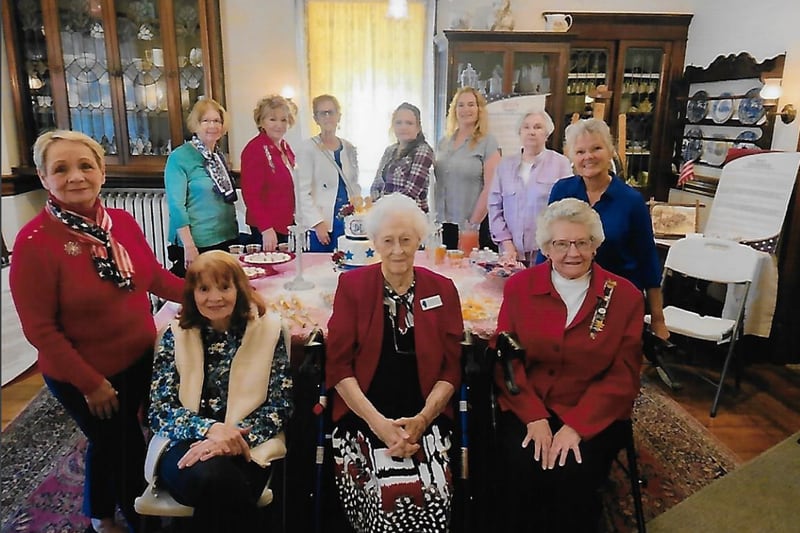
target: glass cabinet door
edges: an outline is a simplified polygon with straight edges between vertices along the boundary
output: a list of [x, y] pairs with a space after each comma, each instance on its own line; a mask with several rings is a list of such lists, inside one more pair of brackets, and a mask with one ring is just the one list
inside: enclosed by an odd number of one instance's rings
[[591, 101], [598, 87], [602, 85], [608, 86], [610, 82], [609, 73], [609, 50], [604, 48], [579, 48], [571, 50], [567, 86], [567, 95], [564, 108], [564, 112], [567, 125], [574, 113], [578, 113], [581, 118], [589, 118], [591, 114]]
[[507, 81], [505, 70], [505, 53], [501, 51], [484, 52], [478, 51], [460, 51], [453, 54], [453, 59], [455, 68], [454, 73], [455, 78], [450, 85], [453, 89], [448, 97], [448, 103], [457, 88], [468, 86], [474, 87], [488, 98], [492, 96], [500, 96], [509, 92], [505, 89]]
[[624, 70], [618, 87], [619, 95], [619, 113], [626, 115], [626, 135], [625, 154], [627, 162], [626, 179], [633, 185], [645, 188], [649, 187], [649, 173], [651, 149], [653, 143], [658, 142], [654, 129], [656, 122], [656, 112], [660, 95], [661, 81], [665, 52], [662, 47], [629, 47], [624, 52], [622, 66]]
[[512, 75], [510, 91], [512, 94], [526, 95], [551, 93], [551, 80], [554, 76], [553, 70], [555, 66], [550, 54], [533, 52], [514, 52], [512, 62]]
[[67, 101], [70, 129], [83, 132], [100, 143], [108, 155], [117, 155], [119, 148], [116, 134], [111, 92], [111, 78], [106, 43], [106, 25], [103, 18], [102, 6], [99, 2], [81, 3], [70, 0], [59, 0], [58, 10], [64, 79], [66, 87]]
[[31, 165], [30, 148], [38, 135], [47, 129], [64, 128], [83, 132], [98, 141], [105, 150], [110, 172], [126, 177], [133, 174], [160, 178], [166, 154], [189, 136], [185, 120], [197, 99], [207, 96], [223, 99], [221, 76], [210, 71], [209, 66], [221, 64], [221, 42], [219, 28], [219, 6], [215, 0], [2, 0], [6, 43], [9, 53], [9, 69], [15, 91], [15, 106], [20, 119], [19, 130], [21, 166], [28, 172]]

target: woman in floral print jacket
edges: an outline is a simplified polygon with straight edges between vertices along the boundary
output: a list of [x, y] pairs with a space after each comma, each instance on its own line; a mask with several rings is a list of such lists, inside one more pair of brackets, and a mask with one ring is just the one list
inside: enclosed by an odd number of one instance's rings
[[250, 288], [248, 279], [235, 257], [220, 251], [211, 251], [200, 255], [187, 271], [183, 308], [178, 318], [168, 326], [157, 347], [151, 391], [150, 425], [156, 435], [169, 438], [170, 442], [157, 467], [159, 482], [181, 503], [195, 507], [192, 531], [202, 532], [251, 531], [258, 522], [256, 504], [270, 476], [269, 461], [285, 455], [283, 428], [292, 412], [288, 349], [291, 340], [278, 315], [266, 314], [263, 300]]

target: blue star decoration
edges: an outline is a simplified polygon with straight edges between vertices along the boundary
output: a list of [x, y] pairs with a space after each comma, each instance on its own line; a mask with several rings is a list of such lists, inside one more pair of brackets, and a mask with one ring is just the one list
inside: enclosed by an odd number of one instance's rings
[[371, 258], [374, 256], [375, 252], [375, 250], [368, 248], [365, 253], [366, 253], [366, 257]]
[[347, 260], [352, 260], [354, 256], [353, 252], [349, 250], [347, 251], [346, 251], [344, 255]]

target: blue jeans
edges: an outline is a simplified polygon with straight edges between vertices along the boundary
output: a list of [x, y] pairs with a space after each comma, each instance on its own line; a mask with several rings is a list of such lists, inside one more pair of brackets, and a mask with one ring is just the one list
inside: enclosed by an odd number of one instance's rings
[[85, 475], [83, 513], [91, 518], [113, 518], [117, 504], [132, 530], [138, 530], [139, 518], [134, 509], [134, 499], [141, 494], [145, 486], [144, 469], [146, 446], [138, 415], [141, 406], [149, 391], [152, 369], [152, 352], [144, 355], [129, 368], [113, 376], [107, 378], [118, 392], [119, 410], [109, 419], [100, 419], [91, 414], [83, 394], [73, 385], [44, 376], [44, 380], [52, 393], [74, 420], [88, 439], [85, 461]]

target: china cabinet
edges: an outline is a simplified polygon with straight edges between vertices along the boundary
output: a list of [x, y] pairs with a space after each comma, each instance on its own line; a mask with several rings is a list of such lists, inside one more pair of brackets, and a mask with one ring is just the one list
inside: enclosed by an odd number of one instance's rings
[[186, 118], [193, 104], [202, 97], [224, 98], [218, 0], [3, 0], [3, 31], [8, 55], [11, 85], [18, 122], [18, 139], [20, 166], [14, 173], [20, 179], [33, 174], [31, 148], [37, 136], [48, 129], [63, 128], [81, 131], [97, 140], [105, 148], [108, 178], [112, 185], [158, 186], [167, 154], [187, 138]]
[[671, 171], [672, 139], [670, 132], [668, 106], [673, 81], [680, 78], [683, 69], [690, 14], [572, 12], [572, 25], [567, 33], [574, 34], [570, 50], [566, 102], [563, 112], [565, 126], [577, 115], [585, 119], [598, 111], [593, 103], [602, 99], [605, 105], [602, 118], [607, 121], [618, 144], [619, 157], [623, 167], [620, 173], [628, 183], [641, 189], [644, 196], [665, 200], [673, 176]]
[[[548, 32], [472, 31], [459, 30], [444, 30], [445, 39], [440, 44], [438, 60], [440, 67], [436, 90], [436, 136], [438, 140], [444, 135], [444, 125], [449, 104], [458, 87], [470, 85], [481, 91], [490, 102], [514, 96], [548, 94], [545, 107], [556, 123], [557, 130], [561, 128], [561, 110], [564, 104], [566, 81], [566, 71], [571, 35]], [[560, 149], [560, 138], [557, 138], [554, 148]]]

